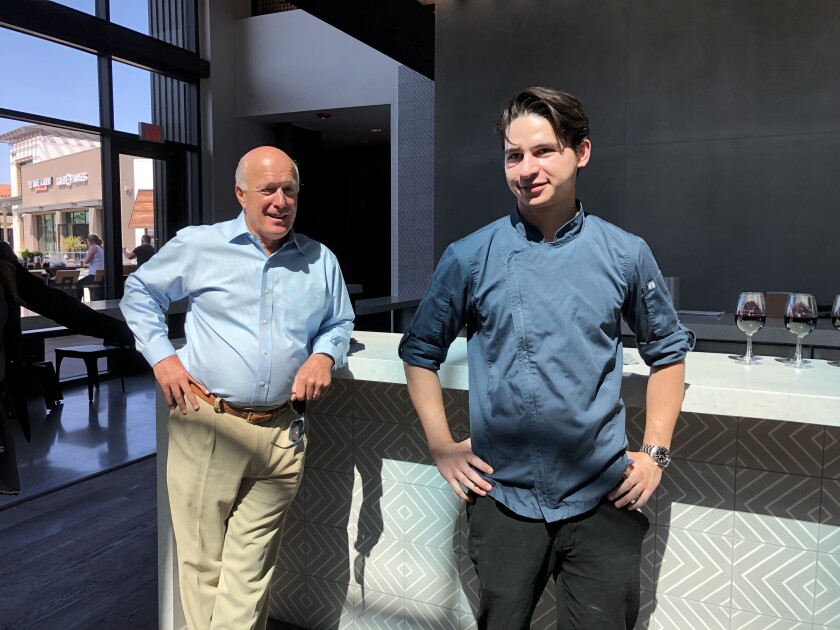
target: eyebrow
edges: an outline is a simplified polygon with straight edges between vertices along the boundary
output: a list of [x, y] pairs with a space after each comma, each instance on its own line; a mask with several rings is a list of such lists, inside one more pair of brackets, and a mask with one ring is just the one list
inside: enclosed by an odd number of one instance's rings
[[[548, 142], [546, 143], [542, 143], [534, 146], [530, 150], [535, 150], [545, 148], [562, 149], [562, 144], [555, 142]], [[522, 148], [514, 145], [504, 150], [505, 155], [522, 150]]]

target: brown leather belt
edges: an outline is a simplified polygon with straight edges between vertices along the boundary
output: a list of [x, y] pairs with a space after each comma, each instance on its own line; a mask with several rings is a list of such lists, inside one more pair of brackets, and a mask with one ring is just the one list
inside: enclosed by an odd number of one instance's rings
[[252, 410], [235, 406], [221, 398], [211, 394], [209, 396], [204, 393], [197, 384], [191, 382], [190, 386], [196, 396], [213, 406], [216, 413], [225, 413], [244, 420], [249, 423], [254, 424], [263, 424], [271, 421], [290, 409], [289, 401], [275, 408]]

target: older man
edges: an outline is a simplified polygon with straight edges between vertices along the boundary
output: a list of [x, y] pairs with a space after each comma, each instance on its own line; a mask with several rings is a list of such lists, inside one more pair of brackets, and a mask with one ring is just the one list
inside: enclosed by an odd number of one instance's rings
[[[150, 362], [171, 411], [169, 422], [168, 488], [179, 563], [181, 597], [189, 628], [265, 628], [267, 618], [266, 595], [278, 553], [284, 518], [300, 484], [306, 443], [302, 417], [292, 409], [298, 401], [317, 399], [330, 387], [332, 369], [345, 363], [354, 316], [336, 257], [326, 247], [293, 231], [300, 183], [296, 165], [284, 152], [272, 147], [257, 147], [242, 157], [237, 170], [235, 192], [243, 211], [235, 220], [183, 229], [128, 279], [121, 308], [135, 335], [138, 348]], [[187, 344], [176, 352], [168, 339], [163, 314], [171, 301], [186, 297], [189, 301], [185, 327]]]

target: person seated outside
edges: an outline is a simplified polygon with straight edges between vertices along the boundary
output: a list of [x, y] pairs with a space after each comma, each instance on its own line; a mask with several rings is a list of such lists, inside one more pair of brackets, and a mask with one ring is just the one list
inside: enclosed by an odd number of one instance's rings
[[[97, 270], [104, 269], [105, 259], [103, 242], [97, 234], [92, 233], [88, 235], [87, 240], [89, 247], [82, 264], [88, 266], [88, 275], [80, 279], [76, 286], [79, 288], [80, 296], [83, 295], [83, 288], [88, 285], [94, 285]], [[103, 299], [103, 291], [101, 286], [90, 286], [90, 300], [99, 300]]]
[[151, 244], [151, 235], [141, 235], [141, 244], [132, 251], [129, 251], [127, 248], [123, 247], [123, 255], [129, 260], [136, 260], [138, 269], [154, 255], [156, 250]]

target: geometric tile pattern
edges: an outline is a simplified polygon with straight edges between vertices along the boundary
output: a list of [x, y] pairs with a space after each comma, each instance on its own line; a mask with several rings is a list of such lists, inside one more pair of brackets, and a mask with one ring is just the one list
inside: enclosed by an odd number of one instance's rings
[[[674, 461], [643, 511], [652, 523], [642, 545], [640, 615], [635, 628], [774, 630], [824, 630], [840, 628], [840, 429], [763, 420], [683, 413], [677, 424], [673, 444]], [[431, 461], [423, 432], [403, 385], [386, 385], [335, 378], [330, 394], [312, 405], [309, 416], [306, 470], [298, 496], [289, 511], [269, 597], [269, 615], [304, 628], [476, 629], [477, 578], [466, 548], [466, 510]], [[446, 390], [444, 400], [454, 440], [464, 440], [469, 429], [468, 392]], [[555, 627], [554, 585], [550, 582], [535, 612], [531, 627], [538, 630]], [[632, 450], [643, 438], [645, 409], [627, 408], [627, 436]]]
[[821, 510], [818, 550], [823, 553], [840, 554], [840, 481], [825, 478], [822, 483]]
[[355, 391], [355, 402], [354, 413], [355, 417], [386, 422], [404, 422], [405, 408], [407, 397], [407, 390], [405, 385], [389, 383], [359, 382]]
[[731, 465], [735, 464], [735, 456], [737, 425], [736, 419], [731, 417], [682, 412], [676, 425], [673, 440], [672, 457], [679, 459], [685, 459], [697, 462], [704, 462]]
[[833, 627], [840, 627], [840, 556], [820, 553], [818, 556], [813, 623]]
[[735, 490], [735, 469], [731, 466], [683, 461], [677, 461], [667, 469], [659, 489], [657, 522], [669, 523], [671, 527], [724, 535], [731, 535], [733, 526], [733, 510]]
[[821, 475], [824, 430], [823, 426], [779, 421], [742, 418], [738, 424], [738, 466], [800, 475], [817, 476]]
[[659, 562], [658, 593], [665, 594], [725, 606], [730, 606], [732, 563], [732, 538], [686, 530], [657, 527], [657, 554]]
[[739, 469], [736, 477], [735, 526], [736, 538], [816, 551], [818, 546], [820, 503], [820, 480], [815, 478], [745, 469]]
[[405, 530], [406, 540], [429, 547], [439, 547], [451, 550], [457, 548], [460, 535], [459, 511], [461, 502], [451, 489], [438, 489], [406, 484], [405, 499]]
[[306, 454], [306, 469], [319, 469], [352, 474], [354, 465], [352, 444], [353, 440], [353, 423], [351, 419], [344, 417], [310, 414], [306, 414], [307, 425], [306, 430], [309, 437]]
[[733, 609], [730, 624], [731, 630], [812, 630], [812, 625], [787, 619], [776, 618]]
[[822, 476], [826, 478], [840, 479], [840, 427], [826, 427], [825, 434], [825, 443], [824, 452], [823, 471]]
[[459, 560], [450, 550], [423, 546], [410, 543], [406, 543], [405, 550], [405, 594], [406, 598], [434, 604], [447, 608], [457, 609], [459, 605], [458, 583], [459, 579]]
[[690, 629], [695, 630], [728, 630], [730, 622], [730, 609], [725, 607], [698, 601], [665, 595], [658, 596], [652, 629], [657, 630]]
[[732, 603], [733, 607], [741, 610], [783, 618], [810, 622], [813, 614], [816, 574], [816, 553], [799, 549], [770, 545], [744, 540], [736, 540], [734, 548]]

